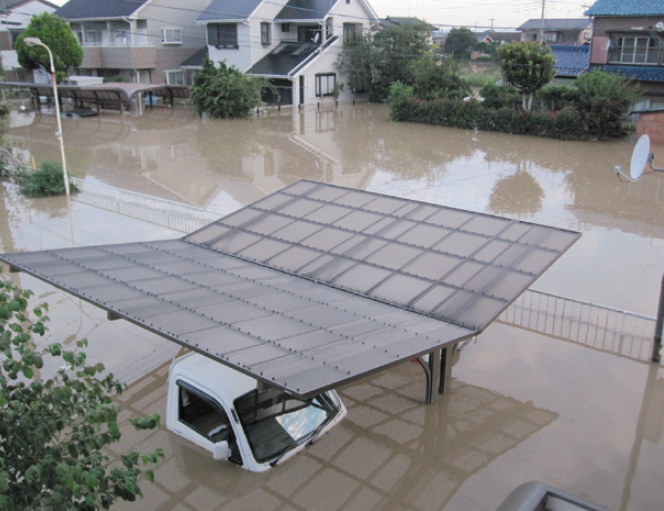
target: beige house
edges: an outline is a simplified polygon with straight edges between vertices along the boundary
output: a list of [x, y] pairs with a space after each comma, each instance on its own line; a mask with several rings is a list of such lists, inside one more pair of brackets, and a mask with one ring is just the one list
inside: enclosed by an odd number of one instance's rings
[[71, 0], [54, 13], [69, 21], [73, 31], [84, 50], [84, 58], [80, 68], [75, 71], [76, 75], [106, 77], [121, 76], [138, 83], [159, 83], [184, 84], [186, 80], [181, 64], [205, 46], [205, 28], [196, 23], [196, 19], [209, 4], [209, 0], [187, 0], [186, 5], [177, 0], [151, 0], [139, 1], [115, 0]]

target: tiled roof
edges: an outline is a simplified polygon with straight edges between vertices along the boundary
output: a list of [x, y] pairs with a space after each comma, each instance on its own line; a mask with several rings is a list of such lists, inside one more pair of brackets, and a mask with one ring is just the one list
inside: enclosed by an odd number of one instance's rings
[[67, 20], [86, 19], [103, 19], [128, 17], [144, 5], [148, 1], [116, 0], [71, 0], [53, 13]]
[[207, 46], [201, 49], [181, 63], [181, 67], [202, 67], [204, 63], [205, 59], [208, 55], [208, 50]]
[[286, 5], [279, 13], [274, 20], [319, 20], [325, 17], [335, 2], [331, 2], [328, 0], [290, 0]]
[[234, 20], [247, 19], [261, 2], [263, 0], [213, 0], [209, 6], [202, 13], [197, 19], [199, 21], [209, 21]]
[[587, 45], [551, 45], [550, 47], [554, 56], [556, 57], [556, 63], [554, 67], [558, 77], [574, 77], [578, 76], [588, 69], [589, 65], [590, 47]]
[[249, 74], [267, 76], [288, 76], [290, 72], [303, 62], [320, 47], [320, 44], [314, 43], [305, 43], [294, 42], [290, 43], [281, 43], [271, 52], [253, 65], [246, 73]]
[[595, 66], [603, 72], [617, 74], [628, 79], [646, 82], [664, 82], [664, 68], [660, 67], [635, 66], [602, 65], [604, 66]]
[[589, 16], [645, 16], [664, 15], [664, 2], [661, 0], [597, 0], [594, 4], [585, 14]]
[[[590, 20], [583, 18], [585, 19], [544, 19], [544, 30], [576, 30], [581, 31], [588, 27]], [[539, 30], [542, 26], [542, 19], [530, 19], [521, 25], [517, 30]]]

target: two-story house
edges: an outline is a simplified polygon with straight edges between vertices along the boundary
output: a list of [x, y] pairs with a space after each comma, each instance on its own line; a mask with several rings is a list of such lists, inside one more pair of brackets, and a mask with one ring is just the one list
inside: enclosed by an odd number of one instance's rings
[[585, 44], [590, 40], [591, 32], [591, 28], [589, 20], [585, 19], [530, 19], [516, 29], [521, 31], [521, 41], [536, 41], [541, 42], [542, 37], [545, 44]]
[[122, 76], [139, 83], [184, 83], [186, 76], [180, 65], [206, 45], [206, 31], [195, 20], [209, 4], [209, 0], [188, 0], [185, 4], [178, 0], [71, 0], [54, 13], [68, 21], [84, 51], [84, 59], [76, 74], [86, 76]]
[[2, 66], [5, 73], [5, 79], [12, 81], [21, 81], [26, 70], [22, 68], [18, 62], [17, 54], [14, 48], [14, 44], [17, 38], [28, 25], [33, 15], [41, 14], [45, 12], [53, 13], [57, 8], [57, 6], [45, 0], [3, 0], [0, 4], [0, 54], [2, 61]]
[[606, 72], [616, 73], [639, 84], [645, 96], [660, 97], [658, 103], [663, 107], [664, 85], [664, 2], [660, 0], [599, 0], [585, 13], [594, 18], [594, 31], [592, 39], [590, 62], [592, 67], [597, 67]]
[[[336, 95], [344, 79], [339, 76], [335, 65], [345, 45], [356, 43], [378, 18], [366, 0], [213, 0], [198, 18], [200, 24], [206, 27], [209, 58], [214, 62], [225, 61], [227, 65], [236, 67], [242, 72], [269, 78], [279, 91], [281, 104], [304, 104], [315, 103], [325, 96]], [[347, 88], [341, 92], [341, 97], [351, 98], [351, 93]]]

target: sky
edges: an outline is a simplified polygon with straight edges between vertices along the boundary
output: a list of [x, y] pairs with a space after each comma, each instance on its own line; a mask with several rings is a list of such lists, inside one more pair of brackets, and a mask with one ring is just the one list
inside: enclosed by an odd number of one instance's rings
[[[441, 25], [445, 28], [465, 26], [472, 29], [509, 28], [516, 28], [529, 19], [540, 19], [543, 1], [545, 9], [544, 18], [583, 18], [583, 12], [593, 4], [595, 0], [368, 0], [380, 18], [384, 18], [388, 16], [401, 17], [415, 16], [435, 25]], [[51, 0], [58, 5], [64, 4], [67, 0]]]
[[453, 26], [463, 26], [473, 29], [490, 29], [493, 22], [493, 28], [516, 28], [529, 19], [540, 19], [542, 12], [542, 5], [544, 1], [544, 18], [584, 18], [583, 13], [595, 2], [593, 0], [368, 0], [381, 19], [387, 16], [415, 16], [435, 25], [442, 25], [446, 28]]

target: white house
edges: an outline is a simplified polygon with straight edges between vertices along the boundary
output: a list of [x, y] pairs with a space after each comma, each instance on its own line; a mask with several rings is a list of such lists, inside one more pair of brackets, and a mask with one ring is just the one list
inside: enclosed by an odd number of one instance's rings
[[[225, 61], [227, 65], [234, 66], [244, 73], [268, 77], [279, 91], [281, 104], [312, 104], [327, 96], [332, 96], [343, 83], [343, 77], [339, 76], [335, 65], [345, 44], [352, 44], [361, 38], [377, 20], [377, 16], [367, 1], [363, 0], [214, 0], [198, 18], [198, 22], [207, 27], [208, 54], [213, 63]], [[340, 99], [349, 99], [353, 94], [346, 88], [341, 92]]]
[[0, 54], [2, 61], [2, 66], [8, 80], [18, 80], [23, 77], [19, 76], [22, 69], [18, 62], [17, 54], [14, 48], [14, 44], [17, 38], [20, 34], [29, 24], [32, 16], [46, 12], [53, 13], [57, 8], [57, 6], [45, 0], [5, 0], [0, 3]]

